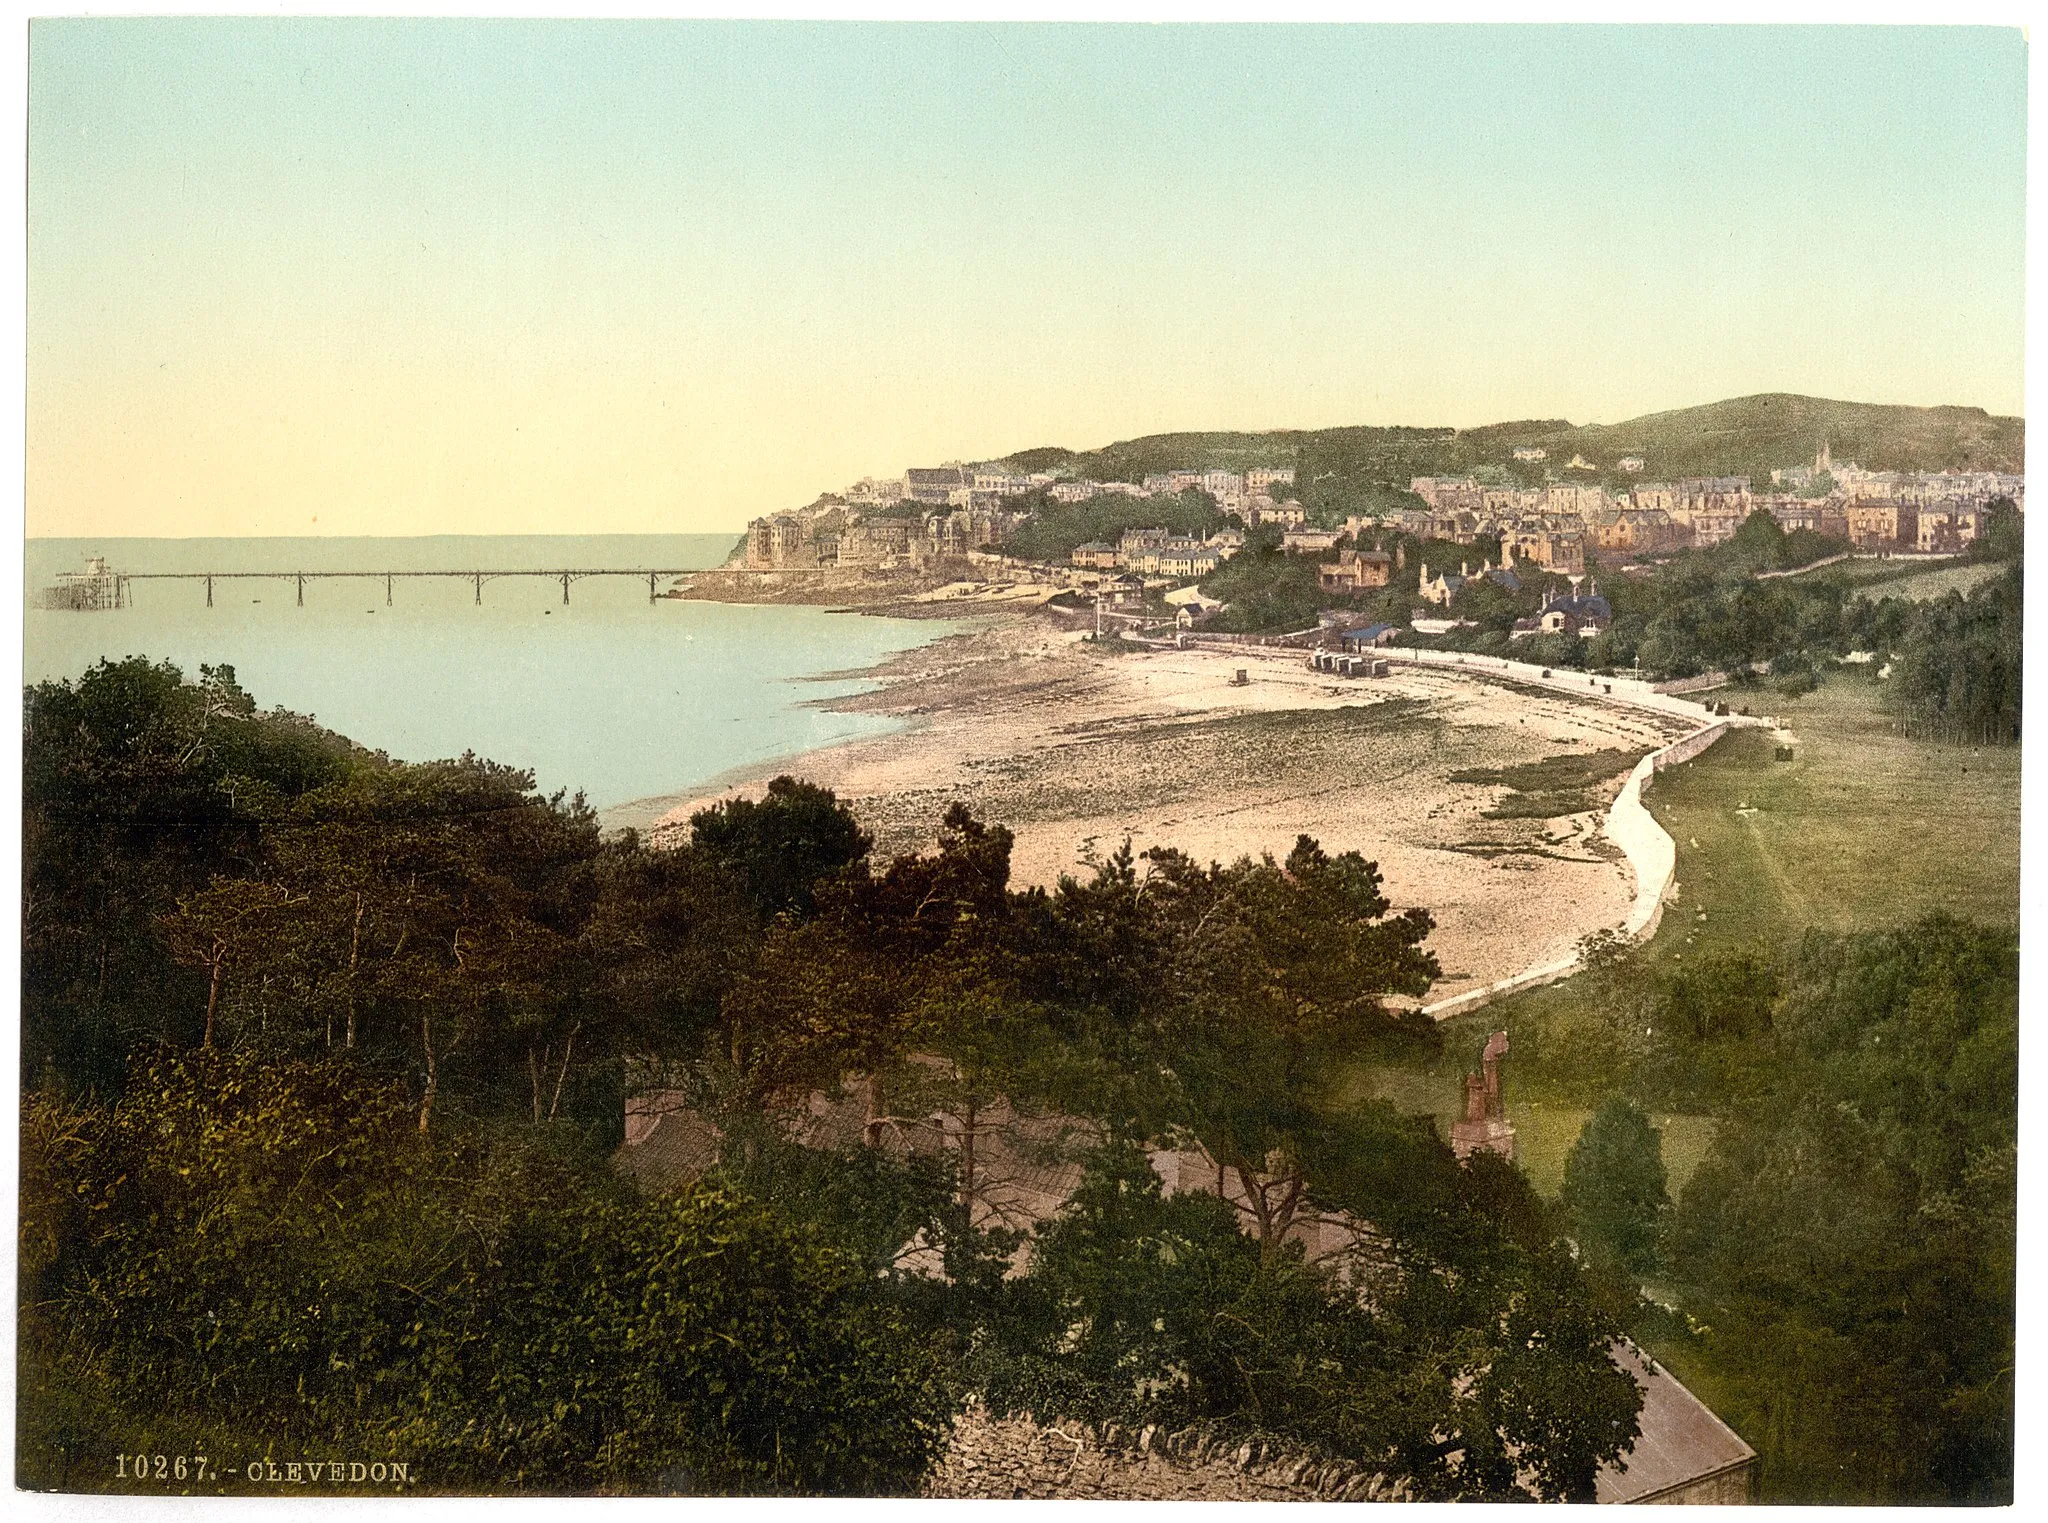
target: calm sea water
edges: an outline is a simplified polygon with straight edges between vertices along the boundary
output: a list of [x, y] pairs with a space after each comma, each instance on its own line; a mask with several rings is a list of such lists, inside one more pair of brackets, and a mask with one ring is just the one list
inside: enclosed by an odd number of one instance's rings
[[[200, 582], [132, 582], [130, 607], [114, 612], [26, 611], [24, 680], [75, 678], [100, 659], [144, 655], [196, 675], [199, 664], [229, 663], [262, 707], [281, 705], [405, 761], [450, 757], [466, 750], [533, 771], [541, 789], [582, 790], [610, 826], [646, 826], [675, 794], [687, 794], [727, 771], [893, 727], [884, 717], [826, 712], [818, 702], [873, 686], [852, 673], [957, 629], [941, 621], [885, 619], [792, 607], [649, 600], [646, 579], [589, 578], [572, 583], [567, 606], [559, 582], [511, 576], [485, 582], [479, 607], [472, 582], [397, 579], [387, 605], [384, 581], [308, 581], [301, 607], [291, 580], [215, 581], [212, 608]], [[734, 535], [31, 540], [25, 550], [28, 596], [98, 554], [119, 571], [547, 569], [617, 567], [697, 569], [723, 562]]]

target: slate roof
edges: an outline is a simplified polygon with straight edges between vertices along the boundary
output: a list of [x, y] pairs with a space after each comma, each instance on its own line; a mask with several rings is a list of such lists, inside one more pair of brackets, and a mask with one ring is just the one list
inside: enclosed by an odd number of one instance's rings
[[1618, 1463], [1603, 1467], [1595, 1478], [1596, 1498], [1599, 1504], [1657, 1502], [1672, 1490], [1755, 1463], [1756, 1452], [1663, 1367], [1630, 1344], [1621, 1341], [1612, 1350], [1617, 1364], [1639, 1382], [1645, 1391], [1638, 1438]]

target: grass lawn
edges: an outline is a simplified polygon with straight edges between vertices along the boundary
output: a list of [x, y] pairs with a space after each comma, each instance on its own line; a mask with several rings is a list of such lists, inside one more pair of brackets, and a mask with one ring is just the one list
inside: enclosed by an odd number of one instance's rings
[[2007, 568], [2003, 562], [1979, 562], [1953, 565], [1941, 569], [1931, 570], [1900, 580], [1886, 587], [1881, 595], [1917, 601], [1934, 600], [1953, 590], [1964, 593], [2002, 573]]
[[1809, 928], [1843, 931], [1888, 928], [1940, 909], [1989, 923], [2012, 924], [2018, 919], [2021, 754], [2019, 749], [1940, 746], [1899, 736], [1877, 704], [1881, 685], [1865, 675], [1842, 675], [1799, 699], [1771, 693], [1765, 705], [1794, 734], [1792, 762], [1775, 762], [1772, 736], [1736, 731], [1690, 764], [1661, 773], [1645, 803], [1677, 844], [1677, 892], [1647, 953], [1651, 968], [1709, 949], [1784, 949]]

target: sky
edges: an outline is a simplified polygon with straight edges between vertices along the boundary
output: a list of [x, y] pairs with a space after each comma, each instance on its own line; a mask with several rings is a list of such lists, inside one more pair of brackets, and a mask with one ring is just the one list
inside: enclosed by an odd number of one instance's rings
[[1596, 423], [1762, 391], [2022, 412], [2026, 52], [2017, 29], [1957, 28], [1131, 26], [117, 19], [33, 22], [29, 54], [27, 518], [31, 536], [725, 531], [866, 476], [1056, 443], [1080, 449], [1162, 430], [1486, 423], [1535, 416]]

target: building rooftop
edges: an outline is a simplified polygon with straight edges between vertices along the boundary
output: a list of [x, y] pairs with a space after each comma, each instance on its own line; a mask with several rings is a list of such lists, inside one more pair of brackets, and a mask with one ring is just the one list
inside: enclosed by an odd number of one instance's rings
[[1612, 1350], [1617, 1364], [1640, 1383], [1644, 1392], [1638, 1439], [1617, 1463], [1602, 1468], [1596, 1477], [1596, 1499], [1603, 1504], [1656, 1502], [1681, 1487], [1753, 1464], [1757, 1456], [1752, 1448], [1663, 1367], [1625, 1341]]

